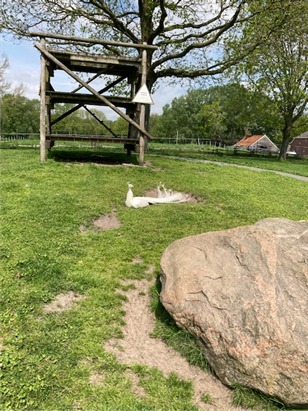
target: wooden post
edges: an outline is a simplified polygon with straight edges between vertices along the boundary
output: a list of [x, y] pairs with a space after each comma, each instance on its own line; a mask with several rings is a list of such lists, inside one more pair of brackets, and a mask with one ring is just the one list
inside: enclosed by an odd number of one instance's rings
[[[147, 69], [147, 50], [144, 48], [142, 51], [142, 69], [141, 84], [141, 88], [145, 83], [146, 85]], [[144, 154], [146, 141], [145, 140], [146, 136], [140, 132], [139, 137], [140, 152], [139, 155], [139, 165], [142, 166], [144, 165]], [[145, 104], [141, 104], [140, 111], [140, 126], [143, 130], [145, 127]], [[147, 43], [143, 43], [144, 46]]]
[[[46, 110], [46, 127], [45, 127], [47, 136], [52, 134], [51, 127], [51, 109], [50, 98], [46, 96], [45, 100]], [[51, 89], [50, 78], [50, 72], [48, 68], [49, 64], [49, 62], [45, 60], [46, 64], [46, 70], [45, 68], [46, 76], [45, 80], [46, 88], [46, 92]], [[46, 141], [46, 147], [45, 147], [49, 152], [52, 146], [51, 141]]]
[[[140, 150], [139, 157], [139, 165], [142, 166], [144, 165], [144, 160], [145, 142], [145, 136], [141, 133], [140, 132], [139, 141]], [[141, 104], [140, 117], [140, 125], [143, 129], [145, 125], [145, 105], [143, 104]]]
[[48, 135], [52, 134], [51, 129], [51, 108], [50, 104], [47, 104], [46, 107], [47, 110], [46, 111], [47, 116], [46, 119], [46, 131], [47, 135]]
[[[40, 156], [41, 162], [46, 162], [46, 61], [44, 56], [41, 52], [41, 62], [40, 85]], [[42, 49], [45, 49], [46, 43], [45, 38], [41, 38], [40, 42]]]

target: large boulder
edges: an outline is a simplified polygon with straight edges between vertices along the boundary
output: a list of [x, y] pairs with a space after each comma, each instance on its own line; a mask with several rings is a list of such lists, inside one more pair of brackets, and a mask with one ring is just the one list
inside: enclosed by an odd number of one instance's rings
[[219, 378], [224, 384], [231, 385], [235, 383], [258, 390], [281, 400], [286, 406], [302, 408], [308, 407], [308, 221], [291, 221], [286, 219], [272, 218], [262, 220], [254, 225], [217, 232], [210, 232], [177, 240], [164, 251], [161, 260], [161, 280], [162, 284], [161, 301], [179, 326], [188, 330], [197, 337], [201, 344], [205, 355]]

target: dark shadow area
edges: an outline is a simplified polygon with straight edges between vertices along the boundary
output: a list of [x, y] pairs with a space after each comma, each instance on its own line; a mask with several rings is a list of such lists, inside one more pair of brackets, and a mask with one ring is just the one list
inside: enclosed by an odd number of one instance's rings
[[99, 152], [91, 150], [62, 150], [53, 150], [48, 153], [48, 159], [53, 159], [54, 161], [65, 162], [93, 163], [111, 165], [120, 165], [124, 163], [134, 165], [138, 165], [138, 159], [136, 155], [127, 156], [127, 154], [125, 153], [103, 152]]
[[0, 142], [0, 149], [3, 150], [18, 150], [35, 150], [39, 151], [40, 149], [40, 148], [39, 144], [35, 145], [25, 145], [13, 144], [4, 142]]
[[177, 330], [179, 330], [173, 319], [169, 313], [164, 307], [160, 300], [160, 294], [162, 289], [162, 285], [159, 277], [157, 278], [156, 279], [155, 284], [153, 287], [151, 295], [153, 307], [154, 308], [155, 316], [157, 319], [173, 327]]

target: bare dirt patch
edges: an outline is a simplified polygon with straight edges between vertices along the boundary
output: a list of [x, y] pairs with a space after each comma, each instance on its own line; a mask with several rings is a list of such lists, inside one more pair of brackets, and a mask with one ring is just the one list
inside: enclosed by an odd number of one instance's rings
[[144, 161], [144, 166], [149, 167], [153, 169], [153, 171], [164, 171], [163, 169], [158, 167], [154, 167], [151, 161], [147, 160]]
[[139, 377], [133, 371], [128, 369], [126, 372], [126, 376], [130, 379], [132, 385], [131, 388], [131, 392], [137, 396], [138, 397], [142, 397], [146, 396], [146, 392], [143, 387], [139, 386]]
[[101, 373], [98, 372], [90, 374], [89, 378], [89, 382], [97, 386], [103, 386], [104, 382], [104, 378], [106, 378]]
[[[114, 209], [111, 213], [104, 215], [99, 216], [98, 218], [92, 221], [92, 228], [95, 232], [95, 230], [101, 231], [106, 230], [116, 229], [120, 227], [121, 225], [120, 221], [117, 217]], [[85, 233], [87, 231], [87, 227], [81, 224], [79, 228], [81, 233]], [[91, 230], [91, 226], [89, 229]]]
[[143, 264], [144, 262], [144, 261], [141, 257], [138, 256], [136, 257], [132, 260], [133, 265], [134, 264]]
[[[150, 308], [150, 303], [149, 288], [155, 281], [149, 282], [144, 279], [140, 281], [134, 280], [123, 282], [123, 285], [134, 285], [134, 289], [129, 288], [126, 292], [119, 290], [119, 292], [128, 298], [128, 302], [123, 302], [123, 307], [126, 313], [124, 318], [126, 325], [122, 328], [124, 339], [112, 339], [105, 344], [105, 349], [109, 352], [113, 353], [121, 363], [130, 364], [136, 363], [152, 367], [157, 367], [167, 377], [173, 372], [183, 379], [192, 381], [194, 386], [195, 393], [193, 399], [194, 403], [203, 410], [208, 411], [213, 410], [214, 411], [222, 410], [235, 411], [243, 409], [232, 406], [231, 401], [231, 391], [210, 373], [206, 373], [196, 366], [192, 366], [177, 352], [165, 344], [162, 340], [149, 337], [155, 326], [155, 317]], [[201, 399], [203, 394], [209, 394], [211, 399], [209, 403], [205, 404]]]
[[69, 293], [62, 293], [55, 297], [55, 299], [49, 303], [48, 303], [44, 306], [43, 311], [45, 313], [60, 312], [71, 309], [76, 302], [81, 300], [84, 299], [84, 296], [77, 294], [76, 294], [72, 291], [67, 292]]
[[97, 219], [93, 221], [94, 226], [98, 228], [100, 230], [104, 230], [115, 229], [120, 227], [120, 222], [116, 215], [115, 216], [115, 212], [113, 209], [112, 213], [106, 214], [107, 215], [102, 215]]

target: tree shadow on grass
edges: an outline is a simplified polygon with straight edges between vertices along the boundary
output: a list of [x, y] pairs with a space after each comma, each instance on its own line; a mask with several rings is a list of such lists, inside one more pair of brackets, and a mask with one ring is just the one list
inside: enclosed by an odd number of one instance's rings
[[127, 156], [125, 153], [103, 152], [99, 152], [92, 150], [75, 150], [69, 149], [65, 150], [54, 150], [48, 153], [48, 158], [60, 162], [70, 162], [89, 163], [93, 163], [101, 165], [120, 165], [124, 164], [138, 165], [138, 160], [136, 155]]

